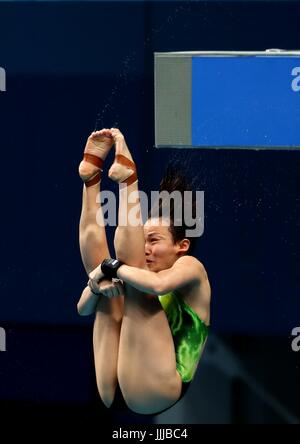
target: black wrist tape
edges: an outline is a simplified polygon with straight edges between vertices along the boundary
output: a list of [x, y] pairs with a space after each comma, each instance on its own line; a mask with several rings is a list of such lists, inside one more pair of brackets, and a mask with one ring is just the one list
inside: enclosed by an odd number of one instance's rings
[[110, 279], [117, 278], [117, 271], [121, 265], [123, 265], [124, 264], [120, 261], [116, 259], [106, 259], [102, 262], [101, 267], [101, 269], [102, 271], [105, 276], [106, 277]]

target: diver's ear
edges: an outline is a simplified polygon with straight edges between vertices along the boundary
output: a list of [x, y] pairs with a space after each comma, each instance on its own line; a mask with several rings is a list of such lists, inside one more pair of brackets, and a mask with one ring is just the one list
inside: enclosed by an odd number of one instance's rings
[[184, 238], [184, 239], [178, 242], [178, 253], [183, 255], [186, 254], [190, 246], [190, 240], [186, 238]]

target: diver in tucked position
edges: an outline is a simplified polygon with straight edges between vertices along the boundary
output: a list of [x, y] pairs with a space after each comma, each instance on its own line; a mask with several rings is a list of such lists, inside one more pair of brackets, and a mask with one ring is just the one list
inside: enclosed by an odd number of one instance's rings
[[[95, 313], [93, 340], [95, 368], [98, 390], [103, 403], [109, 408], [124, 406], [139, 414], [156, 414], [172, 406], [182, 397], [193, 378], [206, 341], [210, 319], [210, 285], [204, 265], [189, 253], [195, 238], [185, 238], [185, 227], [174, 224], [174, 213], [167, 218], [160, 210], [143, 225], [140, 208], [137, 213], [138, 223], [131, 224], [128, 216], [126, 224], [119, 224], [115, 231], [114, 244], [116, 260], [111, 260], [106, 238], [104, 223], [99, 222], [99, 214], [103, 218], [101, 205], [96, 198], [101, 187], [101, 176], [105, 159], [110, 149], [115, 145], [115, 159], [108, 172], [109, 178], [119, 183], [119, 220], [139, 205], [138, 194], [138, 181], [136, 167], [122, 134], [118, 129], [112, 128], [94, 132], [89, 136], [85, 147], [83, 159], [79, 166], [79, 174], [84, 183], [83, 190], [82, 211], [80, 221], [80, 250], [84, 266], [89, 277], [89, 281], [77, 305], [79, 314], [84, 315]], [[184, 177], [177, 171], [169, 169], [160, 186], [160, 191], [184, 191]]]

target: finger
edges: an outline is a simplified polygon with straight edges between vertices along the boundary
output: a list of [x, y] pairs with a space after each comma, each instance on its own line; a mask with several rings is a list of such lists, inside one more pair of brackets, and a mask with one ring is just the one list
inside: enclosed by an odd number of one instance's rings
[[124, 294], [124, 288], [123, 286], [120, 282], [116, 284], [116, 290], [117, 288], [118, 295], [120, 295]]
[[96, 294], [99, 294], [100, 292], [98, 285], [92, 280], [91, 279], [88, 281], [88, 285], [92, 292]]
[[108, 297], [107, 294], [107, 290], [106, 289], [102, 289], [100, 290], [102, 295], [106, 297]]
[[118, 297], [119, 295], [118, 287], [115, 285], [112, 289], [112, 297]]
[[111, 285], [100, 285], [100, 290], [103, 295], [107, 297], [111, 297]]
[[103, 276], [102, 270], [101, 269], [101, 265], [100, 265], [92, 271], [89, 275], [89, 278], [98, 282], [99, 282], [99, 281]]
[[96, 269], [94, 269], [94, 270], [90, 272], [88, 276], [90, 280], [91, 278], [93, 280], [96, 273]]
[[105, 296], [106, 294], [107, 289], [104, 287], [104, 288], [100, 286], [98, 286], [100, 293]]
[[123, 281], [119, 280], [115, 282], [114, 283], [115, 288], [117, 288], [118, 294], [124, 294], [125, 289], [124, 288]]
[[107, 290], [106, 294], [108, 298], [112, 298], [113, 297], [113, 293], [112, 289], [107, 289]]
[[117, 293], [115, 287], [112, 287], [110, 290], [110, 297], [112, 298], [117, 296]]
[[107, 288], [105, 291], [105, 295], [108, 299], [109, 298], [113, 297], [111, 288]]

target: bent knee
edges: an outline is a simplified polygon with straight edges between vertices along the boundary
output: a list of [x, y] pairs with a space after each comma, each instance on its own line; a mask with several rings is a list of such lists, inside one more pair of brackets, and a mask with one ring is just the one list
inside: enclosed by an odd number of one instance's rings
[[105, 406], [105, 407], [109, 408], [112, 404], [114, 400], [115, 394], [116, 393], [112, 390], [102, 389], [98, 386], [98, 392], [101, 399], [101, 400]]
[[100, 397], [104, 405], [108, 408], [110, 408], [113, 402], [115, 395], [115, 389], [106, 386], [106, 387], [102, 384], [97, 383], [98, 391]]
[[159, 395], [154, 396], [152, 393], [150, 397], [145, 395], [137, 397], [131, 396], [128, 397], [124, 396], [124, 400], [129, 408], [131, 410], [135, 413], [142, 414], [155, 414], [159, 412], [169, 408], [179, 399], [180, 395], [173, 397], [166, 397]]
[[131, 387], [123, 388], [122, 391], [124, 399], [127, 405], [133, 412], [141, 414], [154, 414], [170, 407], [180, 398], [182, 386], [181, 378], [176, 376], [173, 380], [167, 383], [160, 381], [160, 383], [151, 384], [139, 384], [139, 389]]

